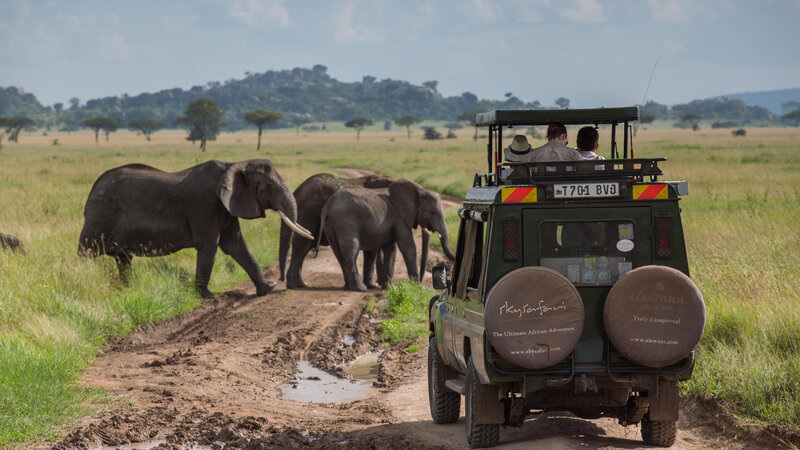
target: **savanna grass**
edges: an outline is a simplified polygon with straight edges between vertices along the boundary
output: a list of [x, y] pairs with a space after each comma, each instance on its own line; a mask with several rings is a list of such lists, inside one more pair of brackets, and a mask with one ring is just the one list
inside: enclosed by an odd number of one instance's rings
[[[54, 429], [100, 406], [92, 402], [99, 392], [74, 383], [107, 338], [130, 332], [135, 326], [167, 318], [196, 307], [201, 301], [192, 291], [195, 251], [187, 250], [162, 258], [134, 258], [134, 274], [129, 286], [121, 286], [109, 257], [85, 260], [75, 256], [84, 202], [95, 179], [105, 170], [136, 161], [174, 172], [213, 158], [230, 161], [259, 157], [270, 158], [292, 189], [315, 172], [339, 173], [336, 168], [356, 168], [411, 179], [439, 192], [462, 196], [471, 186], [474, 172], [486, 170], [485, 141], [472, 141], [472, 128], [458, 131], [459, 138], [431, 142], [421, 140], [421, 131], [408, 140], [404, 129], [388, 132], [364, 131], [358, 143], [351, 132], [306, 133], [296, 137], [293, 131], [265, 133], [260, 154], [255, 152], [256, 133], [223, 134], [203, 153], [184, 140], [184, 132], [164, 131], [153, 135], [153, 142], [123, 131], [96, 145], [90, 134], [56, 135], [61, 145], [51, 146], [53, 137], [22, 135], [19, 144], [4, 144], [0, 154], [0, 231], [21, 237], [28, 248], [27, 256], [0, 250], [0, 446], [54, 437]], [[688, 179], [691, 194], [681, 200], [692, 277], [705, 296], [708, 308], [707, 331], [699, 347], [695, 377], [683, 387], [689, 393], [705, 392], [728, 399], [739, 414], [767, 422], [800, 425], [800, 370], [798, 294], [800, 290], [800, 236], [797, 225], [800, 221], [800, 156], [797, 129], [749, 129], [746, 138], [732, 138], [727, 130], [640, 130], [636, 139], [636, 156], [667, 156], [669, 160], [661, 164], [669, 179]], [[243, 234], [258, 261], [265, 265], [276, 259], [279, 219], [268, 211], [266, 219], [242, 221]], [[220, 292], [248, 279], [242, 268], [219, 252], [209, 288]], [[424, 334], [427, 303], [432, 291], [401, 296], [419, 299], [412, 315], [399, 321]], [[454, 248], [458, 217], [452, 212], [447, 217]], [[601, 130], [601, 142], [606, 142], [608, 130]], [[399, 317], [407, 317], [401, 301]]]

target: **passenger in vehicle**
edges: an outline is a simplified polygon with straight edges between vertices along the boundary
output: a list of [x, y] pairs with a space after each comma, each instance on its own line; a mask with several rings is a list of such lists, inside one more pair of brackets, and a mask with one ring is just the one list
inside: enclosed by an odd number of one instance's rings
[[530, 160], [532, 148], [525, 135], [518, 135], [513, 136], [512, 142], [508, 147], [504, 149], [504, 158], [506, 162], [526, 162]]
[[595, 153], [599, 146], [599, 134], [596, 128], [591, 126], [587, 126], [580, 129], [577, 136], [577, 149], [583, 159], [588, 160], [604, 160], [605, 158]]
[[564, 124], [558, 123], [553, 123], [548, 126], [547, 133], [547, 143], [540, 147], [533, 149], [531, 155], [530, 162], [553, 161], [577, 161], [582, 160], [581, 154], [576, 150], [567, 146], [567, 130]]
[[[527, 162], [530, 160], [530, 156], [532, 149], [525, 135], [515, 135], [510, 145], [504, 149], [504, 158], [505, 162]], [[506, 168], [501, 170], [501, 178], [516, 177], [522, 177], [527, 176], [527, 169], [523, 167], [517, 167], [513, 168]]]

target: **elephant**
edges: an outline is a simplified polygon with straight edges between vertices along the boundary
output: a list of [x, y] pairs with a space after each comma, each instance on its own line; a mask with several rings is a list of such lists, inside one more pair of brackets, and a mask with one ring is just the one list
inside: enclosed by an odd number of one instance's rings
[[[316, 236], [319, 231], [320, 221], [320, 213], [327, 201], [335, 192], [344, 187], [384, 188], [397, 180], [391, 177], [379, 175], [369, 175], [357, 178], [340, 178], [328, 173], [320, 173], [312, 176], [305, 180], [293, 193], [298, 208], [297, 223]], [[280, 281], [286, 280], [286, 288], [303, 288], [307, 287], [301, 276], [302, 265], [305, 257], [314, 246], [313, 242], [299, 236], [293, 236], [292, 231], [286, 224], [282, 224], [280, 236], [279, 259]], [[372, 279], [375, 263], [378, 255], [366, 251], [364, 257], [363, 281], [370, 288], [380, 287]], [[394, 261], [394, 245], [387, 246], [387, 253], [380, 253], [381, 267], [393, 267]], [[392, 278], [379, 270], [378, 280], [382, 287]], [[291, 242], [291, 260], [287, 271], [287, 263], [289, 252]], [[320, 245], [328, 245], [327, 240], [322, 235]]]
[[255, 285], [258, 297], [264, 295], [275, 286], [275, 282], [266, 280], [257, 262], [248, 248], [240, 230], [239, 218], [250, 219], [265, 217], [264, 209], [277, 210], [284, 222], [300, 234], [313, 239], [306, 229], [296, 226], [297, 207], [291, 192], [269, 159], [253, 159], [234, 163], [212, 160], [175, 173], [165, 172], [143, 164], [130, 164], [109, 170], [100, 176], [91, 189], [84, 210], [85, 222], [79, 238], [78, 254], [86, 256], [110, 255], [114, 257], [123, 283], [127, 282], [133, 256], [156, 256], [169, 254], [185, 248], [197, 248], [195, 284], [197, 290], [205, 298], [214, 297], [208, 285], [218, 247], [233, 258], [247, 273]]
[[26, 254], [26, 249], [24, 243], [18, 238], [12, 235], [0, 233], [0, 249], [6, 249], [19, 252], [24, 255]]
[[[316, 239], [319, 244], [324, 233], [342, 269], [347, 290], [364, 291], [366, 286], [360, 278], [355, 263], [358, 250], [375, 252], [396, 241], [411, 280], [420, 281], [424, 268], [418, 271], [416, 264], [416, 248], [412, 230], [419, 226], [439, 234], [444, 252], [453, 261], [455, 257], [449, 247], [448, 232], [439, 195], [408, 180], [400, 180], [390, 184], [385, 190], [373, 190], [360, 187], [343, 187], [333, 194], [323, 208], [320, 221], [320, 232]], [[423, 232], [423, 262], [427, 259], [428, 233]], [[387, 267], [381, 267], [385, 261], [379, 261], [379, 270], [392, 271]]]

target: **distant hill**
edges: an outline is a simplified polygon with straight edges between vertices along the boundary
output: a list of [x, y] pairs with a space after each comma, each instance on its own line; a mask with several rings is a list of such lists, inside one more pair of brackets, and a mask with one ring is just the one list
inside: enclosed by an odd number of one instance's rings
[[714, 97], [710, 99], [739, 99], [749, 106], [759, 106], [765, 108], [774, 114], [781, 115], [785, 113], [782, 108], [782, 104], [791, 101], [795, 101], [800, 102], [800, 88], [741, 93]]
[[[199, 98], [211, 98], [225, 110], [223, 120], [227, 129], [234, 130], [249, 126], [242, 118], [246, 112], [256, 109], [278, 110], [284, 117], [277, 127], [291, 126], [291, 118], [300, 117], [319, 122], [333, 121], [342, 122], [355, 117], [364, 117], [377, 121], [389, 121], [410, 114], [425, 120], [453, 121], [464, 112], [500, 109], [543, 109], [539, 102], [525, 102], [509, 93], [504, 100], [480, 99], [469, 91], [457, 96], [444, 97], [437, 90], [436, 80], [415, 85], [405, 81], [364, 76], [360, 82], [343, 82], [329, 76], [326, 67], [318, 64], [310, 69], [303, 68], [247, 74], [245, 78], [209, 83], [187, 89], [176, 88], [133, 96], [123, 95], [88, 100], [83, 106], [74, 105], [58, 111], [41, 105], [33, 95], [15, 87], [0, 88], [0, 116], [26, 115], [34, 119], [37, 126], [58, 127], [65, 125], [79, 125], [83, 119], [97, 115], [119, 118], [126, 122], [139, 117], [150, 117], [171, 125], [183, 113], [188, 103]], [[736, 124], [757, 126], [775, 124], [773, 115], [762, 106], [748, 106], [743, 99], [725, 97], [693, 101], [686, 104], [669, 106], [650, 101], [642, 108], [642, 113], [652, 114], [661, 119], [673, 120], [689, 113], [699, 114], [703, 119], [725, 119]], [[800, 89], [739, 95], [760, 95], [774, 99], [780, 114], [780, 103], [800, 97]], [[781, 96], [780, 92], [792, 92], [797, 97]]]
[[12, 87], [0, 88], [0, 116], [16, 116], [20, 115], [33, 116], [39, 114], [44, 113], [48, 110], [40, 104], [33, 94], [26, 93], [20, 88]]
[[526, 103], [512, 95], [502, 101], [482, 100], [470, 92], [446, 98], [436, 91], [437, 82], [428, 82], [420, 86], [403, 81], [365, 76], [361, 82], [342, 82], [328, 76], [326, 66], [316, 65], [311, 69], [301, 68], [250, 74], [244, 79], [209, 83], [203, 86], [194, 86], [187, 90], [177, 88], [130, 96], [126, 95], [89, 100], [82, 106], [62, 111], [58, 116], [58, 122], [77, 125], [85, 118], [96, 115], [103, 115], [128, 120], [140, 117], [150, 117], [171, 124], [182, 114], [187, 103], [200, 98], [211, 98], [225, 110], [223, 120], [229, 130], [248, 126], [243, 117], [246, 112], [256, 109], [277, 110], [285, 116], [282, 126], [288, 126], [292, 117], [302, 117], [315, 121], [345, 121], [358, 116], [380, 121], [388, 121], [409, 114], [428, 120], [455, 120], [458, 115], [466, 111], [478, 110], [536, 108], [538, 103]]

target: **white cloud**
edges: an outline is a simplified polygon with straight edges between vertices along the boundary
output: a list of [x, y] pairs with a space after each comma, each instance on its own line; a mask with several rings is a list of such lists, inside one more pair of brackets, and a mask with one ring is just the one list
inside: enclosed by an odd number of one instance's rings
[[479, 22], [488, 22], [492, 23], [500, 21], [502, 16], [502, 11], [499, 5], [495, 4], [490, 0], [472, 0], [470, 11], [474, 21]]
[[566, 19], [573, 22], [586, 23], [600, 23], [605, 22], [604, 10], [602, 5], [597, 2], [597, 0], [578, 0], [577, 3], [572, 5], [566, 9], [561, 11], [561, 15]]
[[663, 49], [664, 47], [665, 52], [671, 55], [675, 55], [682, 52], [685, 48], [685, 43], [677, 41], [670, 40], [666, 40], [662, 43]]
[[683, 22], [688, 20], [687, 9], [690, 6], [688, 0], [649, 0], [649, 4], [652, 18], [657, 21], [672, 22]]
[[351, 0], [347, 2], [338, 15], [336, 25], [335, 40], [340, 43], [346, 44], [361, 43], [372, 43], [384, 41], [384, 34], [381, 30], [369, 26], [362, 23], [356, 19], [355, 14], [357, 7], [357, 1]]
[[280, 28], [286, 28], [292, 25], [288, 10], [285, 5], [285, 0], [236, 0], [228, 4], [228, 11], [231, 17], [244, 24], [252, 26], [259, 25], [271, 25]]
[[130, 55], [130, 48], [126, 41], [120, 33], [110, 33], [108, 34], [102, 34], [98, 36], [98, 49], [100, 56], [101, 56], [107, 59], [118, 60], [127, 60]]

